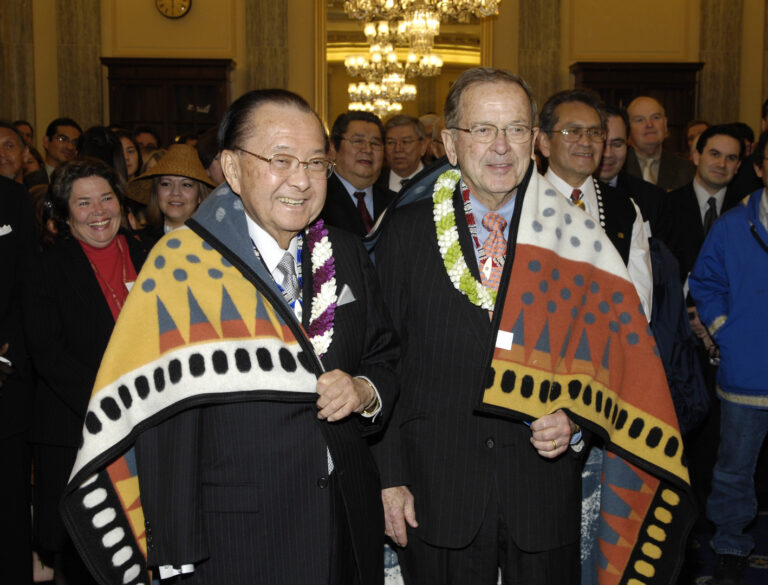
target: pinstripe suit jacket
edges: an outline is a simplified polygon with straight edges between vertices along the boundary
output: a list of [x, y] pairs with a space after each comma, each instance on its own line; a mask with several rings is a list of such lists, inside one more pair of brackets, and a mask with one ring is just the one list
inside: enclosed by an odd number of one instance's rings
[[[210, 405], [189, 409], [144, 432], [136, 443], [143, 505], [147, 519], [148, 565], [195, 563], [195, 570], [188, 583], [328, 583], [333, 510], [329, 487], [328, 451], [334, 460], [333, 481], [341, 492], [360, 582], [376, 584], [383, 580], [383, 521], [378, 474], [364, 436], [378, 430], [386, 414], [371, 425], [355, 415], [335, 424], [317, 420], [315, 402], [283, 403], [258, 401]], [[382, 304], [373, 269], [355, 236], [329, 228], [336, 265], [337, 287], [350, 286], [356, 300], [337, 308], [332, 346], [322, 360], [326, 371], [337, 367], [353, 375], [367, 375], [377, 387], [387, 408], [395, 402], [397, 392], [393, 366], [399, 351]], [[243, 215], [228, 213], [225, 222], [208, 222], [206, 206], [189, 224], [220, 252], [222, 244], [243, 263], [242, 273], [281, 306], [287, 320], [293, 316], [263, 265], [254, 258]], [[308, 317], [312, 290], [309, 254], [304, 254], [304, 313]]]
[[[495, 340], [487, 311], [472, 304], [450, 283], [437, 246], [431, 198], [397, 209], [376, 247], [377, 270], [385, 299], [402, 342], [401, 393], [397, 408], [382, 438], [374, 447], [384, 487], [407, 485], [414, 495], [418, 528], [413, 531], [422, 539], [435, 546], [457, 548], [470, 544], [479, 527], [493, 489], [497, 490], [502, 515], [507, 519], [510, 539], [526, 551], [549, 550], [578, 540], [581, 503], [579, 459], [571, 451], [553, 462], [539, 457], [529, 441], [531, 432], [525, 424], [474, 412], [486, 377], [484, 365]], [[476, 278], [480, 278], [458, 188], [454, 196], [454, 209], [464, 256]], [[521, 193], [517, 194], [516, 211], [522, 209]]]

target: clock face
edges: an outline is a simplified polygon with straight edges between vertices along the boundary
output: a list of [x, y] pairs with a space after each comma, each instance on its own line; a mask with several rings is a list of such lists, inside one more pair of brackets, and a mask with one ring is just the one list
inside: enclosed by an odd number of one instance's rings
[[184, 17], [189, 11], [191, 6], [192, 0], [155, 0], [156, 8], [163, 16], [174, 19]]

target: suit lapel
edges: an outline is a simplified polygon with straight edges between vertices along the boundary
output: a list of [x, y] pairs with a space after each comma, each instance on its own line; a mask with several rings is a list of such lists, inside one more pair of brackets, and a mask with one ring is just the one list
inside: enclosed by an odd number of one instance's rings
[[94, 324], [94, 328], [98, 330], [111, 330], [114, 325], [114, 321], [111, 311], [102, 291], [95, 274], [83, 250], [78, 242], [73, 238], [65, 241], [71, 247], [73, 253], [67, 254], [62, 260], [62, 271], [65, 277], [70, 283], [69, 290], [75, 291], [84, 306], [90, 307], [95, 310], [95, 316], [98, 321], [98, 325]]

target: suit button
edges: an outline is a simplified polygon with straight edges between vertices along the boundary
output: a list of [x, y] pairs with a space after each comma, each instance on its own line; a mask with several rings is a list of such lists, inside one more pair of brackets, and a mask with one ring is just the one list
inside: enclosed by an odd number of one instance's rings
[[322, 489], [323, 489], [327, 488], [329, 483], [329, 478], [326, 476], [322, 476], [324, 477], [320, 477], [317, 481], [317, 486]]
[[494, 448], [495, 444], [495, 442], [493, 438], [487, 438], [485, 442], [486, 447], [489, 449], [490, 449]]

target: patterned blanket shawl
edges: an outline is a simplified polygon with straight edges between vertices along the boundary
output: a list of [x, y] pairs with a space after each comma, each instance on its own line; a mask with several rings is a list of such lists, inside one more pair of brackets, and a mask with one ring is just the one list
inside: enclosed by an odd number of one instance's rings
[[600, 585], [670, 583], [682, 564], [686, 538], [695, 517], [683, 455], [683, 444], [659, 352], [641, 304], [620, 258], [598, 223], [555, 191], [544, 179], [533, 172], [524, 197], [511, 264], [500, 288], [493, 322], [499, 333], [491, 361], [487, 387], [482, 392], [480, 409], [531, 420], [561, 408], [569, 412], [572, 419], [604, 439], [609, 451], [603, 467], [597, 576]]
[[85, 421], [83, 439], [61, 507], [66, 526], [89, 569], [102, 584], [138, 585], [150, 583], [146, 563], [146, 536], [132, 444], [140, 431], [182, 410], [202, 403], [253, 400], [314, 401], [318, 363], [306, 337], [271, 290], [245, 278], [230, 260], [190, 229], [174, 230], [154, 247], [130, 294], [118, 320], [98, 374]]

